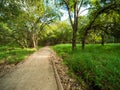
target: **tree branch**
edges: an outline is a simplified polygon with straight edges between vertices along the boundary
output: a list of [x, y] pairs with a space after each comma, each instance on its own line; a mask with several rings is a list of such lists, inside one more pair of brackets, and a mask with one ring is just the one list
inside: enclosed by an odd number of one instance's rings
[[72, 19], [70, 12], [70, 8], [68, 2], [65, 0], [63, 0], [68, 10], [68, 13], [70, 21], [72, 28], [74, 28], [74, 25]]
[[82, 0], [78, 9], [77, 14], [79, 14], [81, 8], [83, 3], [83, 0]]
[[96, 9], [94, 8], [88, 7], [90, 8], [87, 8], [83, 10], [78, 14], [80, 14], [89, 9]]

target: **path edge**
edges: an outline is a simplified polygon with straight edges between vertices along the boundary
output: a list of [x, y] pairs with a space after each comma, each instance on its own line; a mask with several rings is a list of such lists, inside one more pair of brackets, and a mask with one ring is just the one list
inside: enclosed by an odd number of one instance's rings
[[[58, 90], [64, 90], [61, 82], [60, 77], [58, 73], [57, 69], [53, 60], [54, 58], [55, 57], [51, 57], [50, 60], [51, 61], [54, 72], [56, 81], [58, 88]], [[52, 54], [53, 54], [53, 53], [52, 52]]]

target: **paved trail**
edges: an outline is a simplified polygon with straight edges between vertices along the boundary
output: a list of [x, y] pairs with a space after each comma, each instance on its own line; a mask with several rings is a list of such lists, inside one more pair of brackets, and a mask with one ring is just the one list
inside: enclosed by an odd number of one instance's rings
[[18, 65], [16, 69], [11, 72], [10, 72], [4, 76], [0, 78], [0, 90], [58, 90], [55, 78], [53, 69], [49, 59], [51, 52], [49, 48], [48, 47], [44, 47], [46, 48], [43, 48], [36, 52], [30, 56], [29, 56], [27, 60], [24, 60], [26, 61]]

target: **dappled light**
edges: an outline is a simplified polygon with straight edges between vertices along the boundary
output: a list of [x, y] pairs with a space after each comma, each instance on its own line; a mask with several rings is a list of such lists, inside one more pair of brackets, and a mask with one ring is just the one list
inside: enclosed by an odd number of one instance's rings
[[[38, 69], [40, 64], [38, 63], [44, 63], [47, 59], [47, 65], [54, 69], [54, 66], [57, 67], [52, 73], [54, 72], [53, 79], [56, 75], [60, 76], [59, 80], [63, 84], [60, 84], [61, 88], [63, 86], [64, 90], [119, 90], [120, 88], [120, 28], [120, 0], [0, 0], [0, 74], [6, 71], [6, 67], [11, 67], [11, 66], [15, 67], [19, 66], [20, 62], [24, 61], [27, 57], [31, 58], [31, 56], [35, 51], [35, 57], [29, 60], [35, 64], [29, 68], [37, 68], [33, 66], [37, 66]], [[49, 70], [43, 67], [40, 69], [42, 72], [42, 69]], [[56, 51], [56, 56], [52, 53]], [[38, 86], [37, 90], [42, 89]], [[38, 71], [33, 72], [36, 73], [40, 71], [37, 69]], [[44, 59], [41, 62], [40, 59]], [[59, 73], [57, 75], [55, 71]], [[29, 70], [26, 65], [27, 70]], [[45, 71], [43, 70], [43, 75]], [[23, 88], [19, 90], [24, 90]], [[53, 59], [53, 55], [55, 59]], [[25, 62], [23, 62], [24, 66]], [[0, 76], [0, 80], [2, 79]], [[32, 90], [36, 90], [35, 88]], [[54, 51], [50, 50], [53, 49]], [[36, 78], [37, 81], [37, 75]]]

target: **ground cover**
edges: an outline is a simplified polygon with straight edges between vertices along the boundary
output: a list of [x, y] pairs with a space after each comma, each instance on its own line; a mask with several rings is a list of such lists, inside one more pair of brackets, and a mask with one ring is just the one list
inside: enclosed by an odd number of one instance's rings
[[35, 51], [35, 49], [31, 49], [27, 48], [24, 49], [16, 47], [6, 46], [0, 46], [0, 64], [5, 63], [12, 64], [16, 64], [23, 60], [29, 55]]
[[61, 44], [53, 46], [53, 48], [58, 54], [62, 59], [63, 57], [63, 63], [67, 65], [69, 69], [69, 74], [77, 79], [81, 84], [82, 85], [86, 87], [87, 89], [92, 90], [119, 90], [120, 88], [120, 53], [120, 44], [107, 44], [104, 46], [102, 46], [98, 44], [90, 44], [86, 45], [86, 46], [85, 50], [81, 50], [80, 47], [80, 45], [77, 45], [77, 49], [73, 52], [71, 50], [71, 45], [69, 44]]

